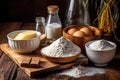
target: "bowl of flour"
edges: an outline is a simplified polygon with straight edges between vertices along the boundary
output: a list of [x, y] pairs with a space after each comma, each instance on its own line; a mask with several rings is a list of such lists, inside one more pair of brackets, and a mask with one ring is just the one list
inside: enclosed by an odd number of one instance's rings
[[110, 62], [113, 58], [115, 54], [116, 50], [116, 44], [110, 41], [102, 39], [98, 40], [96, 40], [87, 42], [85, 45], [86, 54], [91, 61], [97, 66], [107, 66], [108, 62]]
[[81, 48], [79, 47], [69, 40], [63, 37], [61, 37], [48, 46], [41, 49], [41, 52], [42, 56], [49, 60], [49, 61], [59, 63], [63, 63], [70, 62], [74, 60], [79, 57], [79, 56], [81, 53]]

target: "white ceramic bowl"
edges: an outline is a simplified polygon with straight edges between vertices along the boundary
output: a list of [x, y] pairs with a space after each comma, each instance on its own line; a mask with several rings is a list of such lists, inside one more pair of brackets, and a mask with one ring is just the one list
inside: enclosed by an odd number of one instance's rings
[[[38, 48], [40, 44], [40, 39], [41, 33], [37, 31], [36, 30], [37, 36], [37, 37], [26, 40], [14, 40], [14, 37], [19, 33], [25, 31], [29, 31], [27, 30], [20, 30], [11, 32], [7, 35], [8, 41], [9, 46], [16, 52], [19, 53], [30, 53]], [[33, 31], [35, 30], [30, 30]]]
[[95, 39], [94, 41], [90, 41], [85, 44], [85, 46], [86, 54], [91, 61], [97, 66], [107, 66], [108, 62], [110, 62], [113, 58], [115, 54], [116, 50], [116, 44], [112, 42], [108, 41], [109, 43], [113, 45], [113, 46], [111, 49], [107, 50], [96, 50], [92, 49], [89, 47], [88, 46], [95, 41], [96, 41]]

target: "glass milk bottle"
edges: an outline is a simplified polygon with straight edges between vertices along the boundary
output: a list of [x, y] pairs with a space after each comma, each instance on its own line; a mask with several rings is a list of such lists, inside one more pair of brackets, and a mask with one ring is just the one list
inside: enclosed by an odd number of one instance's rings
[[39, 31], [41, 34], [40, 40], [41, 42], [42, 47], [45, 43], [46, 38], [45, 29], [45, 18], [43, 17], [36, 17], [35, 22], [36, 20], [36, 31]]
[[47, 7], [49, 15], [48, 16], [46, 23], [46, 31], [47, 39], [50, 40], [55, 40], [60, 37], [62, 36], [62, 27], [60, 19], [58, 15], [59, 7], [55, 5], [51, 5]]

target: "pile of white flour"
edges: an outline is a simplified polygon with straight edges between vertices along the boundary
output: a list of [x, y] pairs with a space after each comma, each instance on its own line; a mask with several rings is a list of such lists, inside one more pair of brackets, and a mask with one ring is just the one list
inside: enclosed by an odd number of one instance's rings
[[90, 48], [96, 50], [108, 50], [114, 47], [114, 45], [112, 45], [109, 41], [102, 39], [103, 40], [99, 40], [92, 42], [89, 46]]
[[42, 48], [42, 52], [46, 55], [53, 57], [67, 57], [75, 55], [77, 52], [77, 54], [81, 52], [81, 49], [70, 41], [70, 40], [65, 39], [64, 37], [61, 37], [55, 41], [47, 47], [46, 46], [43, 50]]

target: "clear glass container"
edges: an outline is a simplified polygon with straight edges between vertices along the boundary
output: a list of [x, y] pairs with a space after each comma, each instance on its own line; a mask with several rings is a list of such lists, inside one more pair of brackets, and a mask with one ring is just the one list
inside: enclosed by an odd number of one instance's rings
[[46, 30], [47, 39], [55, 40], [60, 37], [62, 36], [62, 27], [60, 19], [58, 15], [59, 7], [55, 5], [51, 5], [47, 7], [49, 15], [48, 13], [48, 15], [46, 23], [46, 28], [45, 26]]
[[69, 0], [67, 11], [66, 10], [66, 15], [64, 23], [65, 26], [76, 25], [90, 25], [90, 19], [88, 10], [87, 5], [88, 7], [88, 0]]
[[45, 27], [45, 18], [43, 17], [36, 17], [35, 22], [36, 20], [36, 25], [35, 30], [40, 32], [41, 34], [40, 40], [41, 42], [42, 47], [44, 45], [46, 40]]

